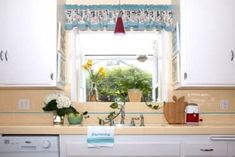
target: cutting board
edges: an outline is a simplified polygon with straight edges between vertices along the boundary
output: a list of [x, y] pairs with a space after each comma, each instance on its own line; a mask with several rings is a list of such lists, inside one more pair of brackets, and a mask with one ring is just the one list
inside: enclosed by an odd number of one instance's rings
[[185, 107], [187, 106], [187, 102], [184, 101], [184, 97], [180, 97], [178, 100], [175, 95], [174, 97], [173, 95], [173, 98], [174, 102], [170, 102], [164, 103], [163, 111], [164, 113], [165, 118], [169, 124], [184, 124], [185, 122]]

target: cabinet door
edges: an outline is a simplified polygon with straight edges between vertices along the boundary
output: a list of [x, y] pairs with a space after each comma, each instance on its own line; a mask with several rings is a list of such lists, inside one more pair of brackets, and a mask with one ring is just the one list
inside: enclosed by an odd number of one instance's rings
[[6, 63], [5, 60], [5, 55], [4, 57], [5, 53], [5, 42], [4, 38], [6, 29], [7, 27], [5, 23], [6, 19], [4, 15], [5, 15], [6, 10], [5, 5], [6, 7], [6, 1], [0, 1], [0, 82], [1, 80], [3, 81], [5, 74], [4, 68]]
[[228, 144], [228, 150], [229, 154], [228, 157], [235, 157], [235, 141], [231, 142]]
[[164, 137], [161, 139], [156, 136], [115, 136], [115, 139], [114, 146], [112, 147], [88, 148], [87, 145], [86, 140], [86, 136], [66, 135], [61, 135], [60, 138], [60, 152], [61, 152], [60, 156], [63, 157], [75, 157], [73, 156], [80, 157], [113, 157], [111, 156], [120, 157], [137, 157], [135, 156], [142, 157], [179, 157], [180, 155], [180, 143], [176, 141], [169, 139], [171, 138]]
[[0, 75], [0, 85], [41, 85], [49, 84], [53, 81], [50, 74], [55, 73], [56, 61], [56, 0], [22, 0], [18, 1], [12, 0], [0, 0], [0, 9], [4, 8], [4, 12], [1, 11], [0, 20], [3, 27], [3, 31], [1, 25], [1, 40], [4, 40], [4, 45], [1, 45], [6, 53], [7, 59], [1, 66], [1, 73], [4, 73], [4, 75]]
[[217, 0], [216, 2], [213, 0], [184, 0], [185, 9], [182, 15], [182, 20], [185, 20], [184, 26], [185, 32], [183, 35], [185, 36], [184, 42], [185, 54], [185, 70], [182, 76], [187, 84], [207, 86], [214, 85], [224, 86], [229, 85], [235, 85], [235, 59], [232, 58], [234, 52], [235, 46], [235, 2], [234, 0]]

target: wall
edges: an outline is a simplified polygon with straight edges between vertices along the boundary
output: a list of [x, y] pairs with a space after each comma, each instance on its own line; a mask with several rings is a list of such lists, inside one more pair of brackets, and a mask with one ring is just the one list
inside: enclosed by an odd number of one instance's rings
[[[0, 117], [1, 119], [0, 124], [52, 124], [52, 113], [42, 111], [43, 101], [46, 95], [50, 93], [55, 92], [55, 90], [0, 90]], [[172, 96], [175, 95], [178, 97], [185, 96], [187, 102], [197, 103], [200, 106], [201, 116], [204, 120], [203, 124], [204, 123], [220, 123], [235, 124], [235, 122], [231, 120], [235, 118], [235, 90], [174, 90], [171, 82], [171, 61], [170, 63], [171, 57], [169, 54], [168, 58], [169, 62], [169, 75], [168, 79], [169, 85], [169, 101], [172, 101]], [[138, 117], [142, 112], [145, 116], [145, 121], [148, 123], [164, 123], [166, 122], [163, 115], [162, 108], [156, 111], [150, 109], [142, 103], [127, 103], [126, 107], [127, 117], [126, 116], [127, 122], [133, 117]], [[110, 103], [102, 103], [97, 102], [93, 103], [89, 103], [85, 105], [75, 102], [73, 105], [80, 111], [88, 110], [90, 114], [90, 118], [85, 120], [85, 123], [97, 123], [97, 117], [103, 117], [110, 111], [109, 107]], [[30, 99], [30, 109], [18, 109], [18, 103], [19, 99]], [[229, 108], [225, 110], [220, 109], [220, 100], [227, 100], [229, 104]], [[171, 35], [169, 35], [167, 40], [171, 41]], [[168, 49], [171, 51], [171, 48]], [[170, 48], [170, 41], [169, 46]]]
[[[46, 95], [52, 92], [55, 92], [55, 90], [6, 90], [0, 89], [0, 124], [52, 124], [52, 113], [42, 111], [43, 101]], [[235, 90], [174, 90], [171, 82], [171, 57], [169, 54], [168, 58], [169, 62], [169, 75], [168, 79], [169, 85], [169, 101], [171, 101], [172, 96], [175, 95], [178, 97], [185, 95], [186, 101], [196, 103], [200, 106], [201, 116], [204, 120], [203, 124], [204, 123], [220, 123], [235, 124], [235, 122], [231, 120], [235, 118]], [[166, 123], [162, 112], [162, 108], [157, 111], [154, 111], [145, 106], [143, 103], [128, 103], [126, 106], [127, 117], [126, 118], [129, 122], [130, 117], [134, 117], [138, 116], [143, 113], [145, 115], [145, 119], [147, 123]], [[108, 107], [111, 103], [89, 103], [85, 105], [75, 102], [73, 105], [80, 111], [88, 110], [90, 114], [90, 118], [85, 120], [85, 123], [97, 123], [97, 117], [103, 117], [109, 112], [110, 108]], [[18, 109], [18, 103], [19, 99], [30, 99], [30, 109]], [[67, 4], [83, 4], [92, 3], [95, 1], [75, 0], [67, 0]], [[229, 104], [229, 108], [224, 110], [220, 110], [220, 104], [221, 100], [227, 100]], [[158, 1], [154, 1], [154, 3], [161, 4], [169, 4], [171, 0], [167, 1], [160, 0]], [[117, 3], [118, 5], [118, 1], [102, 0], [104, 2], [108, 4], [112, 2], [112, 4]], [[127, 3], [136, 3], [137, 1], [132, 0], [126, 1], [121, 1], [122, 4]], [[168, 36], [169, 44], [169, 53], [171, 50], [170, 43], [171, 39], [171, 35]], [[138, 0], [138, 2], [148, 3], [152, 3], [151, 0], [145, 1]], [[69, 85], [66, 89], [66, 91], [69, 91]], [[96, 3], [101, 1], [97, 0]]]

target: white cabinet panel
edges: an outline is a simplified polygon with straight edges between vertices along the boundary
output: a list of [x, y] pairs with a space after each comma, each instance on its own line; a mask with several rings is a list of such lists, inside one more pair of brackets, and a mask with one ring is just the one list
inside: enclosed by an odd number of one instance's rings
[[228, 150], [229, 156], [227, 157], [235, 157], [235, 141], [233, 142], [229, 142], [228, 146]]
[[61, 150], [61, 157], [75, 157], [73, 156], [80, 157], [98, 157], [105, 156], [109, 157], [113, 156], [118, 157], [128, 156], [137, 157], [135, 156], [144, 157], [179, 157], [180, 155], [180, 146], [179, 142], [165, 138], [165, 141], [161, 139], [156, 136], [115, 136], [115, 142], [113, 147], [90, 148], [87, 147], [86, 138], [86, 136], [65, 135], [61, 135], [61, 144], [60, 146]]
[[186, 38], [187, 40], [185, 44], [186, 62], [186, 67], [185, 72], [187, 73], [187, 77], [186, 81], [188, 84], [192, 84], [196, 83], [200, 85], [224, 85], [235, 84], [235, 61], [231, 61], [232, 57], [231, 51], [235, 46], [235, 9], [234, 11], [235, 4], [235, 0], [219, 0], [215, 4], [213, 0], [187, 0], [185, 8], [186, 10], [185, 18], [186, 22]]
[[181, 80], [178, 86], [181, 87], [235, 87], [235, 59], [233, 58], [235, 46], [235, 9], [234, 11], [235, 4], [235, 0], [218, 0], [215, 4], [214, 0], [181, 0], [179, 1], [175, 1], [176, 5], [180, 6], [180, 9], [175, 11], [178, 16], [177, 12], [180, 12], [180, 18], [176, 19], [176, 21], [180, 21], [180, 26], [181, 48], [180, 52], [181, 62], [181, 69], [180, 76]]
[[4, 59], [0, 61], [0, 86], [45, 86], [56, 85], [57, 47], [57, 0], [21, 0], [17, 1], [13, 0], [2, 0], [0, 3], [0, 8], [1, 12], [0, 17], [0, 29], [1, 39], [0, 49], [3, 53], [0, 56]]
[[86, 139], [86, 135], [60, 135], [60, 145], [61, 157], [99, 157], [103, 156], [110, 157], [114, 156], [117, 157], [136, 157], [134, 156], [143, 157], [235, 157], [235, 145], [234, 136], [216, 135], [212, 136], [208, 135], [115, 135], [114, 145], [113, 147], [91, 148], [87, 147]]

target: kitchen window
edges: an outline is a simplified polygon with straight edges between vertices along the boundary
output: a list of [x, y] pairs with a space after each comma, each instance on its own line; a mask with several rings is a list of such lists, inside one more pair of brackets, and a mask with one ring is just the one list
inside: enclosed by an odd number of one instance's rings
[[[117, 36], [112, 33], [114, 32], [78, 32], [76, 40], [76, 48], [78, 60], [77, 65], [79, 73], [78, 76], [78, 84], [79, 102], [87, 102], [88, 96], [88, 87], [86, 82], [87, 74], [81, 67], [88, 59], [92, 59], [93, 61], [94, 68], [98, 68], [102, 65], [106, 70], [110, 70], [116, 68], [125, 68], [132, 67], [140, 69], [145, 72], [149, 75], [152, 83], [151, 100], [154, 101], [163, 101], [163, 86], [162, 82], [163, 74], [162, 76], [163, 61], [162, 63], [163, 54], [161, 38], [161, 33], [157, 31], [155, 32], [129, 32], [122, 36]], [[103, 97], [100, 101], [114, 101], [107, 97]], [[144, 61], [145, 57], [148, 59]]]

